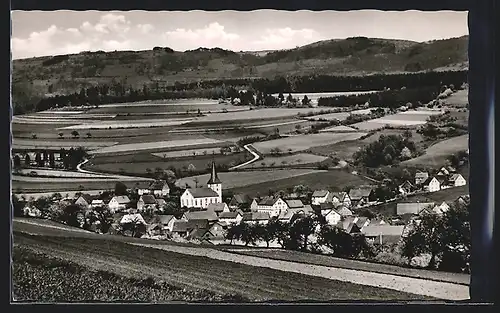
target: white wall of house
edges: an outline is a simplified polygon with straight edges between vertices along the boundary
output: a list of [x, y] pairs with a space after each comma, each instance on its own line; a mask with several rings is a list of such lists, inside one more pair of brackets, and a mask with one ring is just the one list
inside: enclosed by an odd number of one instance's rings
[[88, 209], [89, 205], [83, 197], [79, 197], [75, 202], [75, 204]]
[[239, 224], [241, 221], [242, 220], [242, 216], [238, 214], [236, 218], [228, 218], [218, 219], [222, 222], [224, 222], [229, 225], [232, 224]]
[[181, 205], [182, 207], [195, 208], [202, 208], [206, 209], [210, 203], [221, 203], [221, 199], [218, 197], [214, 197], [194, 198], [192, 195], [189, 191], [189, 189], [186, 189], [184, 193], [182, 194], [180, 199]]
[[120, 204], [115, 198], [111, 199], [108, 205], [109, 209], [113, 211], [122, 210], [126, 208], [126, 205], [124, 204]]
[[174, 217], [166, 224], [168, 225], [164, 225], [164, 229], [169, 231], [172, 232], [174, 223], [178, 220]]
[[329, 225], [334, 225], [338, 224], [341, 220], [341, 215], [336, 212], [332, 210], [322, 210], [322, 214]]
[[325, 203], [328, 197], [329, 193], [328, 191], [325, 196], [321, 197], [312, 197], [311, 201], [312, 205], [320, 205], [321, 203]]
[[140, 195], [149, 194], [149, 189], [138, 189], [138, 194]]
[[431, 192], [435, 192], [440, 190], [441, 189], [440, 182], [435, 178], [433, 178], [426, 187], [425, 186], [426, 191]]
[[459, 175], [457, 179], [454, 182], [454, 187], [457, 187], [466, 185], [466, 181], [464, 177], [461, 175]]

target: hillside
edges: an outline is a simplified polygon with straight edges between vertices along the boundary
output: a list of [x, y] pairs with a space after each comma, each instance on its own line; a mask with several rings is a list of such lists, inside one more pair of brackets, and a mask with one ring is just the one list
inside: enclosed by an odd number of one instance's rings
[[292, 75], [299, 76], [314, 74], [339, 75], [357, 75], [383, 72], [388, 73], [413, 72], [425, 70], [450, 70], [467, 68], [467, 51], [468, 36], [421, 43], [407, 41], [358, 37], [341, 40], [327, 40], [288, 50], [257, 52], [235, 52], [217, 48], [211, 49], [202, 48], [178, 53], [169, 48], [156, 47], [147, 51], [83, 52], [78, 54], [13, 60], [13, 89], [23, 90], [24, 96], [42, 96], [48, 94], [67, 94], [80, 90], [80, 88], [98, 84], [121, 82], [136, 88], [157, 83], [162, 86], [183, 82], [216, 79], [271, 77]]

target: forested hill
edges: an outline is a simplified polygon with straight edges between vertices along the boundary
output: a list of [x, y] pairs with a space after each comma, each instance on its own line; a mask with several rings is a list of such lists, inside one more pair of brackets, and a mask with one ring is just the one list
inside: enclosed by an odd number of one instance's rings
[[292, 77], [303, 77], [311, 75], [325, 75], [346, 76], [376, 73], [404, 73], [431, 70], [460, 70], [467, 69], [467, 51], [468, 36], [421, 43], [407, 41], [359, 37], [340, 40], [327, 40], [288, 50], [274, 51], [266, 53], [235, 52], [217, 48], [211, 49], [202, 48], [183, 52], [174, 51], [170, 48], [160, 47], [147, 51], [83, 52], [78, 54], [13, 60], [13, 102], [18, 105], [33, 104], [46, 97], [70, 94], [92, 86], [101, 85], [112, 86], [118, 84], [135, 89], [150, 88], [163, 89], [169, 86], [182, 85], [192, 82], [249, 78], [273, 78], [277, 76]]

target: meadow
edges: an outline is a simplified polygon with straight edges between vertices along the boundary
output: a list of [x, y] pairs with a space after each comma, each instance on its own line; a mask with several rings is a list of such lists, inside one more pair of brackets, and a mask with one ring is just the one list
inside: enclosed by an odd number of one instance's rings
[[432, 145], [426, 149], [424, 154], [418, 157], [402, 162], [402, 164], [416, 166], [414, 165], [429, 166], [433, 167], [440, 166], [446, 164], [447, 157], [460, 151], [468, 150], [469, 140], [469, 135], [463, 135], [440, 141], [437, 143]]
[[354, 133], [341, 133], [337, 134], [333, 133], [324, 133], [305, 135], [292, 136], [278, 139], [255, 143], [253, 146], [260, 152], [264, 154], [271, 154], [273, 150], [277, 148], [284, 152], [296, 152], [306, 150], [314, 147], [332, 144], [344, 141], [355, 140], [365, 135], [365, 133], [358, 132]]
[[297, 165], [317, 164], [327, 159], [327, 157], [310, 154], [302, 153], [297, 153], [299, 154], [288, 155], [277, 157], [264, 157], [264, 159], [258, 161], [247, 165], [242, 167], [243, 169], [254, 168], [264, 168], [281, 167]]
[[421, 125], [425, 124], [430, 116], [442, 114], [442, 111], [419, 110], [402, 112], [358, 123], [351, 125], [351, 126], [361, 130], [367, 131], [379, 129], [387, 125], [397, 127], [412, 127]]
[[[269, 182], [273, 183], [274, 181], [283, 180], [289, 180], [294, 177], [310, 174], [316, 174], [324, 172], [319, 170], [297, 169], [291, 169], [287, 170], [248, 171], [240, 172], [221, 172], [217, 174], [222, 182], [224, 189], [230, 189]], [[201, 186], [206, 184], [210, 177], [210, 174], [206, 174], [183, 178], [177, 180], [176, 185], [182, 188], [187, 185], [194, 187], [196, 186], [195, 180], [196, 178]]]

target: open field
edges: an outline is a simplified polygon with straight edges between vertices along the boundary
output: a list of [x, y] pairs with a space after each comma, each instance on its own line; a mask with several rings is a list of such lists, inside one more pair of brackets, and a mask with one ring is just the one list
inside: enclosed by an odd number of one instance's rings
[[347, 126], [332, 126], [334, 127], [324, 128], [326, 129], [322, 129], [318, 132], [354, 132], [358, 131], [354, 128]]
[[[343, 141], [328, 145], [313, 147], [309, 149], [311, 153], [324, 156], [328, 156], [333, 155], [338, 158], [342, 160], [348, 160], [352, 159], [352, 155], [362, 147], [373, 142], [377, 141], [381, 135], [402, 135], [405, 130], [397, 129], [382, 129], [377, 131], [371, 135], [363, 139]], [[414, 130], [412, 130], [412, 136], [411, 140], [417, 144], [423, 141], [423, 137]]]
[[143, 120], [114, 121], [97, 121], [90, 123], [75, 125], [64, 127], [58, 128], [61, 130], [89, 130], [98, 129], [137, 128], [159, 127], [172, 126], [176, 126], [183, 125], [191, 121], [191, 119], [145, 119]]
[[114, 161], [112, 156], [104, 158], [93, 159], [91, 164], [83, 166], [86, 170], [109, 173], [119, 173], [121, 172], [133, 175], [146, 175], [148, 167], [153, 173], [157, 167], [165, 170], [171, 167], [179, 169], [183, 168], [187, 169], [192, 164], [196, 170], [203, 170], [209, 168], [213, 160], [218, 164], [237, 165], [251, 159], [250, 153], [244, 152], [236, 153], [225, 155], [218, 154], [214, 156], [212, 154], [192, 156], [173, 158], [165, 160], [155, 155], [146, 156], [142, 154], [137, 155], [133, 154], [120, 156], [116, 156]]
[[38, 168], [32, 168], [28, 169], [24, 168], [18, 170], [18, 173], [27, 175], [33, 171], [37, 174], [38, 177], [43, 176], [53, 177], [68, 178], [97, 178], [95, 179], [104, 178], [112, 178], [108, 175], [100, 175], [73, 171], [53, 170]]
[[151, 153], [154, 155], [161, 158], [169, 158], [188, 157], [192, 157], [196, 155], [197, 156], [207, 154], [205, 155], [219, 154], [220, 152], [220, 148], [208, 148], [206, 149], [193, 149], [187, 150], [171, 151], [167, 151], [159, 153]]
[[335, 113], [323, 114], [306, 117], [304, 117], [304, 119], [317, 121], [320, 120], [325, 120], [330, 121], [335, 120], [342, 121], [346, 119], [350, 114], [351, 113], [345, 112], [338, 112], [340, 113]]
[[280, 150], [285, 152], [291, 150], [291, 152], [303, 151], [313, 147], [326, 145], [344, 141], [355, 140], [365, 135], [365, 133], [358, 132], [356, 133], [345, 133], [341, 134], [323, 133], [289, 137], [266, 141], [262, 142], [258, 142], [252, 145], [259, 151], [264, 154], [270, 154], [272, 149], [279, 148]]
[[[431, 299], [428, 297], [400, 292], [399, 291], [373, 287], [295, 273], [291, 271], [281, 271], [264, 267], [259, 267], [206, 257], [173, 252], [128, 244], [115, 241], [93, 239], [67, 238], [62, 242], [59, 238], [32, 236], [17, 233], [13, 241], [18, 245], [43, 254], [78, 264], [94, 271], [106, 271], [129, 278], [142, 279], [150, 278], [154, 281], [162, 281], [188, 290], [197, 289], [212, 290], [219, 294], [239, 294], [253, 301], [263, 301], [282, 300], [286, 301], [309, 300], [347, 300], [364, 299], [368, 300], [381, 299], [405, 300], [418, 299]], [[331, 290], [338, 290], [332, 294]]]
[[[249, 164], [241, 168], [247, 168], [245, 169], [256, 167], [279, 167], [293, 165], [299, 165], [319, 163], [327, 159], [326, 157], [303, 153], [291, 155], [286, 155], [278, 157], [267, 157], [254, 163]], [[266, 165], [262, 165], [263, 162]]]
[[[303, 185], [308, 187], [312, 190], [322, 189], [339, 190], [345, 187], [350, 186], [366, 185], [371, 183], [373, 183], [359, 176], [340, 170], [319, 171], [319, 170], [312, 173], [286, 178], [285, 177], [279, 178], [265, 182], [253, 182], [255, 183], [239, 187], [229, 187], [233, 193], [244, 193], [249, 195], [250, 197], [267, 195], [270, 190], [276, 191], [283, 190], [299, 185]], [[297, 171], [299, 170], [287, 170], [284, 172]]]
[[214, 122], [234, 120], [251, 120], [256, 119], [258, 120], [263, 118], [268, 119], [279, 119], [293, 117], [300, 113], [318, 112], [325, 109], [313, 108], [265, 108], [261, 109], [255, 109], [247, 111], [241, 112], [231, 112], [219, 114], [213, 114], [201, 117], [196, 120], [202, 122]]
[[[325, 171], [313, 170], [291, 169], [289, 170], [279, 170], [257, 171], [233, 172], [222, 172], [217, 174], [222, 182], [224, 189], [230, 189], [257, 184], [261, 184], [267, 182], [272, 182], [283, 179], [288, 181], [294, 177], [310, 174], [317, 174]], [[205, 184], [210, 177], [210, 174], [205, 174], [196, 176], [179, 179], [176, 183], [176, 185], [182, 187], [187, 184], [193, 188], [195, 185], [194, 179], [197, 178], [200, 184]]]
[[[90, 182], [102, 183], [109, 182], [115, 182], [115, 183], [119, 181], [126, 182], [141, 180], [146, 181], [152, 179], [146, 178], [142, 178], [127, 176], [113, 176], [97, 177], [57, 177], [56, 180], [57, 182], [69, 184], [74, 184]], [[13, 174], [12, 179], [13, 182], [17, 182], [36, 183], [43, 184], [50, 183], [54, 181], [54, 177], [35, 177], [14, 175]]]
[[[19, 193], [14, 190], [13, 191], [14, 195], [15, 194], [19, 197], [25, 197], [23, 198], [28, 199], [32, 198], [37, 199], [41, 197], [50, 197], [56, 192], [38, 192], [22, 193], [24, 192]], [[69, 190], [61, 193], [62, 196], [70, 198], [74, 198], [78, 193], [82, 193], [82, 191], [76, 190]], [[100, 194], [106, 190], [102, 189], [100, 190], [87, 190], [83, 191], [84, 193], [95, 196]]]
[[130, 188], [137, 182], [147, 182], [150, 180], [146, 178], [139, 178], [139, 177], [132, 181], [125, 181], [122, 179], [107, 180], [109, 179], [90, 179], [82, 180], [58, 178], [57, 180], [51, 179], [46, 179], [43, 181], [37, 180], [23, 181], [17, 180], [13, 176], [12, 187], [12, 191], [15, 193], [33, 193], [56, 192], [64, 193], [66, 191], [72, 191], [79, 190], [83, 191], [88, 190], [114, 190], [116, 182], [121, 181]]
[[410, 111], [402, 112], [392, 115], [388, 115], [383, 117], [362, 122], [353, 124], [351, 126], [359, 129], [368, 131], [371, 130], [375, 130], [388, 125], [396, 127], [408, 127], [421, 125], [425, 124], [429, 116], [442, 114], [442, 111], [420, 110], [415, 111], [414, 110]]
[[43, 140], [21, 139], [13, 139], [12, 149], [58, 149], [63, 148], [67, 149], [73, 147], [84, 147], [90, 149], [94, 149], [102, 147], [114, 146], [118, 142], [104, 141], [88, 141], [84, 139], [78, 140], [63, 140], [51, 141]]
[[202, 112], [212, 112], [224, 110], [230, 111], [235, 110], [248, 110], [249, 106], [236, 106], [229, 104], [219, 104], [217, 100], [201, 99], [190, 99], [188, 100], [167, 100], [146, 102], [109, 104], [101, 105], [97, 108], [88, 110], [89, 113], [106, 113], [110, 114], [121, 113], [119, 114], [128, 113], [186, 113], [186, 111], [195, 112], [199, 110]]
[[152, 142], [148, 142], [129, 144], [125, 144], [117, 145], [96, 150], [91, 152], [93, 154], [118, 153], [122, 152], [126, 152], [144, 150], [163, 149], [188, 147], [199, 146], [222, 146], [225, 144], [222, 141], [209, 138], [201, 138], [196, 140], [190, 139], [182, 140], [160, 141]]
[[330, 256], [289, 250], [275, 249], [249, 249], [245, 250], [239, 249], [234, 250], [226, 249], [234, 253], [245, 255], [249, 255], [278, 260], [283, 260], [301, 263], [351, 269], [361, 270], [386, 274], [390, 274], [408, 277], [421, 278], [438, 281], [455, 283], [465, 285], [469, 285], [470, 281], [470, 275], [461, 273], [453, 273], [416, 269], [384, 264], [372, 263], [364, 261], [346, 259]]
[[467, 150], [468, 146], [469, 135], [463, 135], [461, 136], [455, 137], [441, 141], [427, 148], [424, 154], [416, 158], [412, 159], [402, 162], [402, 164], [407, 165], [441, 166], [444, 165], [446, 162], [447, 157], [451, 155], [460, 151]]

